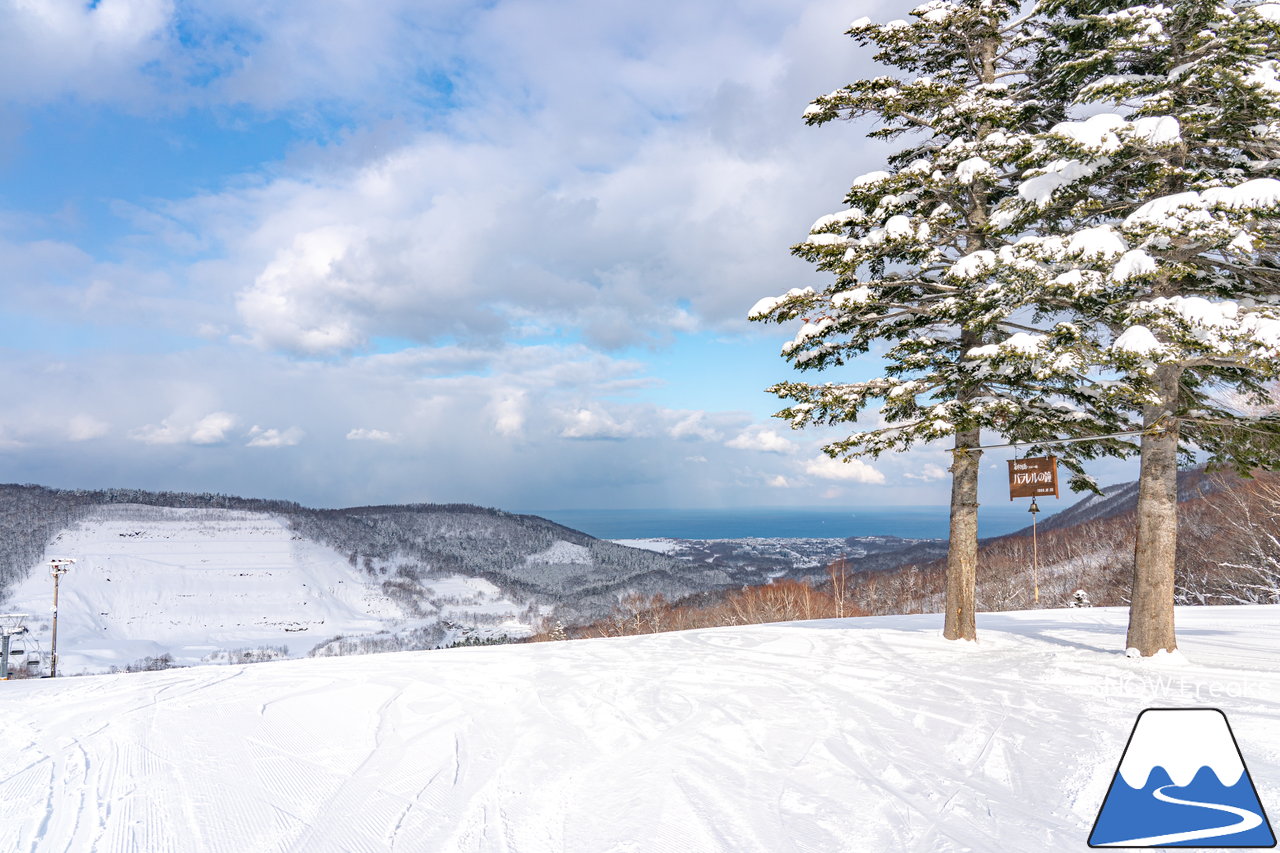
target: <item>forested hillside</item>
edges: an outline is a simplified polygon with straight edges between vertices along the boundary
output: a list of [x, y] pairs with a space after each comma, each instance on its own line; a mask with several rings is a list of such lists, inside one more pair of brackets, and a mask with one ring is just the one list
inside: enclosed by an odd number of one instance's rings
[[[1127, 605], [1133, 570], [1136, 511], [1136, 482], [1109, 487], [1101, 497], [1089, 497], [1040, 524], [1033, 544], [1031, 527], [1006, 536], [981, 541], [976, 585], [980, 609], [989, 611], [1070, 605], [1076, 590], [1083, 590], [1092, 604]], [[1196, 469], [1179, 473], [1179, 535], [1177, 553], [1177, 593], [1180, 604], [1280, 603], [1280, 475], [1261, 471], [1251, 478]], [[854, 601], [872, 613], [934, 612], [941, 606], [944, 563], [922, 561], [882, 573], [859, 572], [852, 581]]]
[[279, 513], [285, 515], [302, 511], [300, 506], [292, 502], [250, 499], [207, 493], [152, 492], [130, 489], [90, 490], [60, 490], [37, 485], [0, 484], [0, 600], [14, 583], [25, 578], [30, 570], [41, 558], [60, 530], [69, 527], [97, 505], [132, 504], [161, 507], [228, 509]]
[[[944, 605], [945, 547], [927, 542], [893, 553], [835, 562], [805, 575], [756, 587], [705, 593], [679, 600], [632, 596], [621, 601], [608, 616], [578, 628], [564, 628], [557, 636], [582, 637], [631, 634], [704, 627], [860, 615], [938, 613]], [[1128, 605], [1133, 571], [1137, 483], [1121, 483], [1086, 498], [1038, 525], [1034, 541], [1031, 526], [1012, 534], [981, 540], [977, 578], [978, 609], [987, 612], [1090, 605]], [[1195, 469], [1179, 473], [1178, 604], [1280, 604], [1280, 474], [1259, 471], [1252, 479]]]
[[282, 518], [299, 537], [316, 541], [347, 555], [352, 566], [379, 577], [392, 595], [408, 603], [422, 596], [423, 579], [458, 574], [487, 579], [511, 595], [549, 605], [562, 605], [567, 614], [609, 607], [622, 589], [680, 595], [733, 583], [728, 574], [715, 569], [692, 567], [662, 554], [616, 545], [537, 517], [466, 505], [415, 505], [312, 510], [292, 502], [241, 498], [227, 495], [156, 492], [126, 489], [98, 490], [60, 490], [32, 485], [0, 485], [0, 598], [38, 563], [59, 532], [81, 520], [94, 506], [113, 505], [236, 510], [271, 514]]

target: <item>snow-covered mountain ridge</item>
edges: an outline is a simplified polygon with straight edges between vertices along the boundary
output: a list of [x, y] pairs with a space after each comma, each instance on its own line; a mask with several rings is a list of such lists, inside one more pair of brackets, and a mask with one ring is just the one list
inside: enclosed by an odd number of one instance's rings
[[[1138, 484], [1136, 480], [1103, 487], [1101, 494], [1086, 494], [1069, 507], [1047, 518], [1039, 525], [1041, 530], [1047, 531], [1058, 530], [1093, 521], [1113, 517], [1134, 511], [1137, 505]], [[1219, 478], [1207, 473], [1202, 467], [1178, 472], [1178, 502], [1184, 502], [1212, 495], [1225, 489], [1233, 482], [1231, 478]], [[1027, 535], [1031, 531], [1029, 526], [1010, 535]]]
[[[64, 673], [101, 672], [169, 654], [179, 664], [430, 648], [465, 640], [523, 636], [548, 618], [571, 625], [606, 615], [624, 593], [663, 594], [667, 600], [793, 578], [823, 581], [827, 564], [846, 556], [853, 571], [876, 573], [913, 560], [929, 561], [945, 553], [945, 542], [874, 537], [844, 539], [606, 542], [540, 518], [463, 505], [418, 505], [312, 510], [288, 502], [123, 490], [66, 492], [33, 486], [0, 486], [0, 611], [32, 612], [30, 645], [42, 672], [48, 666], [50, 582], [45, 561], [53, 554], [82, 560], [65, 580], [61, 652]], [[1084, 524], [1131, 509], [1125, 483], [1102, 500], [1083, 500], [1076, 514]], [[1076, 574], [1054, 582], [1068, 591], [1084, 586], [1105, 604], [1105, 597]], [[985, 596], [989, 607], [1009, 606], [1008, 596]], [[1017, 593], [1031, 588], [1015, 578], [1008, 583]], [[1018, 534], [994, 541], [1007, 549]]]
[[978, 644], [944, 643], [938, 616], [882, 617], [701, 630], [649, 636], [87, 677], [0, 683], [0, 850], [138, 850], [195, 853], [325, 853], [356, 850], [446, 853], [775, 853], [779, 851], [1080, 851], [1142, 708], [1216, 706], [1227, 713], [1262, 803], [1274, 817], [1280, 807], [1280, 606], [1179, 608], [1183, 660], [1130, 661], [1121, 652], [1127, 611], [1115, 608], [980, 614]]
[[[395, 567], [373, 562], [369, 573], [332, 548], [299, 535], [279, 516], [251, 511], [114, 505], [97, 507], [54, 538], [49, 551], [77, 560], [60, 585], [59, 624], [59, 662], [62, 673], [94, 672], [168, 654], [176, 664], [226, 661], [234, 657], [302, 656], [340, 634], [361, 636], [417, 630], [442, 643], [449, 639], [445, 621], [518, 637], [530, 632], [539, 612], [536, 604], [510, 599], [488, 580], [460, 575], [438, 574], [420, 582], [418, 600], [407, 600], [382, 578]], [[24, 645], [46, 652], [52, 582], [41, 566], [15, 587], [2, 609], [33, 614]]]
[[623, 594], [664, 595], [669, 599], [768, 582], [773, 578], [820, 576], [826, 564], [842, 556], [882, 560], [919, 542], [886, 538], [675, 543], [655, 549], [603, 541], [542, 518], [465, 505], [407, 505], [314, 510], [289, 502], [206, 494], [156, 493], [134, 490], [67, 491], [34, 486], [0, 485], [0, 611], [32, 613], [31, 656], [39, 672], [49, 667], [51, 585], [46, 562], [54, 554], [80, 560], [65, 580], [60, 652], [63, 673], [107, 671], [110, 667], [145, 666], [166, 655], [178, 664], [429, 648], [468, 640], [523, 636], [547, 617], [570, 624], [604, 616]]
[[35, 659], [41, 672], [48, 667], [52, 586], [46, 560], [61, 555], [78, 561], [62, 582], [59, 655], [63, 673], [106, 671], [169, 654], [179, 664], [434, 647], [464, 640], [528, 635], [552, 609], [565, 617], [607, 609], [623, 591], [638, 590], [682, 594], [732, 582], [722, 570], [690, 566], [667, 556], [598, 540], [544, 519], [463, 505], [423, 505], [314, 510], [289, 503], [220, 496], [127, 491], [69, 492], [33, 486], [0, 486], [0, 611], [33, 613], [18, 663]]

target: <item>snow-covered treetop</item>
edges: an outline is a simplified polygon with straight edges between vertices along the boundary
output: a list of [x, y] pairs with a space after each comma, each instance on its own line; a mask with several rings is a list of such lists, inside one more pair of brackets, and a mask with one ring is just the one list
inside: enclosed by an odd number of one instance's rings
[[[875, 400], [885, 425], [828, 446], [831, 455], [883, 452], [957, 433], [985, 429], [1020, 439], [1044, 439], [1082, 428], [1078, 383], [1051, 389], [1033, 369], [996, 365], [976, 354], [1008, 334], [1023, 334], [1026, 345], [1042, 331], [1026, 327], [1034, 312], [1025, 308], [1025, 295], [991, 286], [1001, 278], [1041, 264], [1022, 250], [1020, 194], [1024, 189], [1026, 162], [1037, 154], [1039, 142], [1065, 119], [1065, 105], [1040, 98], [1027, 72], [1045, 28], [1035, 15], [1026, 16], [1019, 3], [988, 0], [935, 0], [913, 9], [910, 19], [879, 24], [860, 18], [848, 33], [895, 73], [856, 81], [816, 99], [805, 112], [804, 121], [817, 126], [836, 119], [874, 119], [870, 137], [901, 140], [902, 147], [881, 164], [852, 179], [841, 210], [819, 217], [795, 252], [833, 276], [826, 289], [800, 288], [758, 301], [749, 314], [752, 320], [799, 324], [794, 338], [783, 347], [783, 355], [800, 369], [830, 369], [884, 346], [885, 376], [866, 382], [813, 384], [787, 381], [770, 389], [794, 404], [779, 414], [796, 426], [852, 422]], [[1111, 132], [1148, 137], [1178, 133], [1162, 125], [1116, 120]], [[1069, 462], [1096, 454], [1100, 448], [1074, 444], [1062, 454]]]
[[[1280, 19], [1268, 5], [1193, 0], [1176, 4], [1125, 5], [1109, 10], [1094, 3], [1057, 2], [1053, 44], [1033, 73], [1042, 89], [1070, 99], [1071, 113], [1032, 140], [1017, 193], [1002, 200], [992, 218], [1024, 233], [1008, 252], [1021, 262], [991, 269], [992, 285], [1007, 301], [1035, 303], [1043, 317], [1070, 317], [1076, 336], [1052, 336], [1032, 353], [1012, 334], [981, 352], [991, 364], [1050, 372], [1063, 358], [1086, 359], [1095, 375], [1117, 378], [1096, 397], [1097, 407], [1128, 412], [1136, 425], [1172, 415], [1183, 419], [1187, 441], [1242, 466], [1268, 462], [1256, 440], [1237, 441], [1236, 415], [1213, 401], [1222, 387], [1257, 395], [1280, 368], [1280, 143]], [[1152, 389], [1169, 370], [1177, 373], [1177, 399], [1163, 399]]]

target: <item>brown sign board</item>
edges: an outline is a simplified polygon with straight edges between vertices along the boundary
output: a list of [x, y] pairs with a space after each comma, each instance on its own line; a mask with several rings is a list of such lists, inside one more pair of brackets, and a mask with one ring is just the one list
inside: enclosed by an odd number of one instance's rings
[[1009, 473], [1010, 498], [1050, 496], [1059, 497], [1057, 471], [1057, 460], [1055, 456], [1009, 460]]

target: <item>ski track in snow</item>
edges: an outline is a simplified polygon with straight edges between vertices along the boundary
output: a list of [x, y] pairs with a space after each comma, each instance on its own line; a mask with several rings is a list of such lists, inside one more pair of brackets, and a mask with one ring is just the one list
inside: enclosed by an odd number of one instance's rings
[[643, 637], [410, 653], [0, 683], [0, 850], [210, 853], [381, 851], [551, 853], [777, 853], [781, 851], [1076, 851], [1082, 849], [1136, 716], [1145, 707], [1218, 706], [1228, 713], [1264, 805], [1280, 797], [1280, 607], [1180, 608], [1181, 644], [1189, 663], [1153, 664], [1123, 658], [1125, 610], [1104, 609], [981, 615], [979, 644], [944, 643], [938, 616], [884, 617], [693, 631]]

